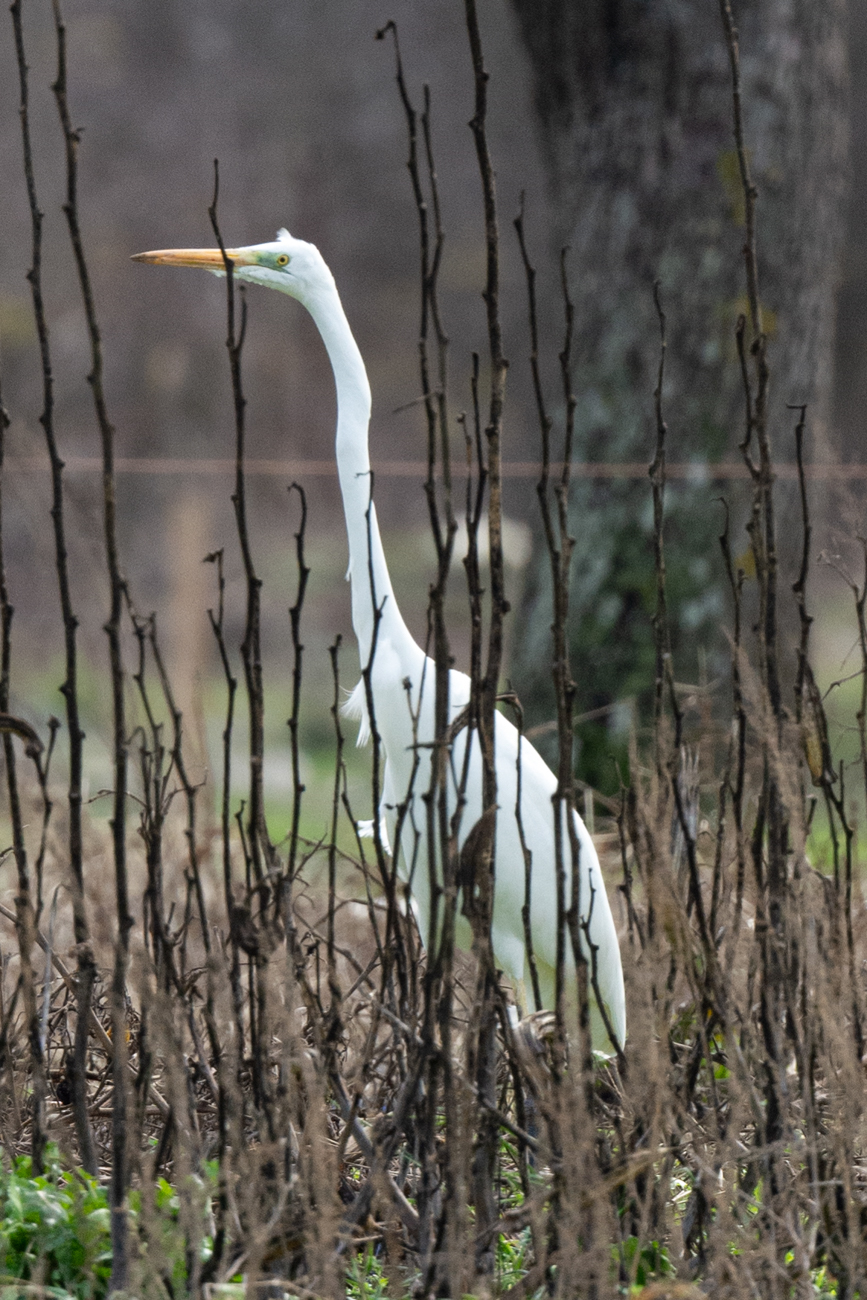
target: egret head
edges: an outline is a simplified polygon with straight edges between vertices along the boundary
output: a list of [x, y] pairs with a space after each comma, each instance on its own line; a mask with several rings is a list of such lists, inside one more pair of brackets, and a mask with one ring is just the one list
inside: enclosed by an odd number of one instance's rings
[[[225, 256], [231, 262], [235, 278], [280, 290], [308, 305], [320, 290], [333, 288], [333, 278], [317, 247], [294, 237], [283, 227], [274, 241], [245, 247], [226, 249]], [[225, 276], [225, 262], [220, 249], [175, 249], [153, 251], [134, 255], [133, 260], [158, 264], [200, 267]]]

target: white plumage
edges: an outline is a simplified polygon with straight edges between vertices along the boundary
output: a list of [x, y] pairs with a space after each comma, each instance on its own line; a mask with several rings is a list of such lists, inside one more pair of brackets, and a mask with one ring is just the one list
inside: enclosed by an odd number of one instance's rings
[[[331, 273], [315, 247], [281, 230], [274, 242], [228, 250], [237, 278], [280, 290], [301, 302], [313, 317], [329, 355], [337, 389], [338, 410], [336, 454], [348, 539], [353, 624], [362, 668], [372, 659], [370, 679], [375, 721], [385, 756], [382, 816], [387, 844], [394, 844], [397, 804], [407, 801], [400, 846], [402, 876], [409, 879], [421, 937], [428, 941], [431, 907], [425, 808], [421, 796], [430, 786], [431, 742], [434, 737], [434, 665], [410, 635], [395, 601], [370, 492], [368, 437], [370, 390], [363, 361], [348, 324]], [[525, 889], [525, 866], [516, 816], [519, 732], [499, 713], [494, 727], [498, 798], [492, 938], [495, 957], [527, 1010], [530, 981], [522, 917]], [[529, 741], [521, 741], [521, 819], [526, 843], [532, 854], [531, 934], [544, 1006], [553, 1008], [557, 937], [556, 877], [553, 797], [557, 784], [554, 775]], [[595, 848], [581, 818], [574, 814], [579, 846], [580, 910], [588, 926], [601, 997], [619, 1044], [625, 1040], [625, 998], [618, 940]], [[478, 737], [464, 726], [454, 739], [451, 769], [452, 806], [468, 740], [472, 743], [460, 837], [461, 843], [482, 814], [482, 768]], [[204, 267], [222, 275], [223, 262], [220, 250], [170, 250], [138, 255], [143, 261]], [[470, 700], [470, 679], [453, 670], [449, 675], [449, 714], [453, 721]], [[359, 721], [359, 743], [366, 743], [370, 732], [363, 681], [358, 683], [344, 709]], [[593, 1006], [593, 1044], [601, 1051], [611, 1046], [597, 1007]], [[460, 914], [455, 935], [460, 947], [470, 948], [470, 923]], [[382, 610], [376, 629], [373, 609]], [[360, 827], [372, 835], [373, 821]], [[569, 838], [562, 836], [568, 858]]]

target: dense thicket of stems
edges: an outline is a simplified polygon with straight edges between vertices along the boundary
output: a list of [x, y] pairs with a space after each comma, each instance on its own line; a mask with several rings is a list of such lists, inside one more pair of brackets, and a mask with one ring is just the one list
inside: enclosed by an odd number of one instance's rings
[[[449, 414], [449, 347], [438, 283], [447, 249], [437, 186], [430, 93], [416, 110], [390, 23], [409, 145], [408, 169], [419, 222], [419, 360], [427, 458], [426, 500], [437, 555], [427, 614], [436, 693], [430, 784], [421, 794], [427, 822], [427, 859], [411, 865], [431, 878], [430, 933], [416, 934], [409, 891], [379, 827], [382, 753], [368, 663], [362, 666], [372, 735], [373, 853], [353, 818], [340, 713], [339, 637], [331, 646], [330, 703], [336, 746], [327, 830], [315, 844], [303, 837], [305, 681], [302, 615], [307, 587], [307, 500], [301, 488], [289, 622], [291, 689], [288, 746], [292, 801], [285, 844], [272, 845], [266, 821], [263, 605], [247, 498], [245, 405], [241, 368], [245, 328], [213, 201], [210, 214], [227, 273], [228, 350], [235, 419], [235, 520], [243, 573], [241, 663], [250, 724], [249, 778], [242, 800], [232, 779], [237, 662], [229, 633], [237, 594], [213, 551], [217, 593], [210, 620], [226, 694], [214, 833], [185, 751], [184, 721], [152, 616], [138, 615], [120, 569], [112, 435], [102, 390], [102, 354], [77, 206], [77, 145], [67, 108], [64, 23], [55, 7], [59, 62], [55, 91], [66, 150], [66, 215], [90, 339], [90, 382], [102, 445], [104, 539], [110, 590], [108, 673], [113, 701], [115, 935], [99, 950], [87, 927], [75, 636], [46, 314], [41, 299], [41, 219], [33, 183], [20, 0], [15, 1], [26, 175], [33, 230], [33, 289], [53, 490], [53, 523], [65, 645], [70, 764], [68, 851], [53, 853], [49, 761], [31, 724], [13, 715], [12, 611], [4, 567], [3, 460], [7, 419], [0, 403], [0, 715], [17, 904], [0, 915], [17, 927], [17, 956], [0, 969], [0, 1072], [8, 1088], [0, 1115], [4, 1145], [43, 1164], [47, 1140], [62, 1134], [65, 1152], [111, 1185], [113, 1288], [145, 1296], [192, 1294], [235, 1277], [302, 1295], [340, 1295], [365, 1261], [395, 1293], [410, 1279], [418, 1294], [613, 1297], [655, 1277], [725, 1296], [810, 1294], [822, 1273], [848, 1299], [867, 1285], [861, 1182], [864, 933], [858, 836], [810, 655], [811, 512], [802, 460], [808, 413], [799, 407], [795, 441], [804, 536], [792, 599], [777, 583], [768, 347], [759, 310], [757, 204], [741, 119], [737, 37], [728, 0], [720, 0], [732, 75], [735, 139], [745, 202], [747, 304], [737, 335], [747, 418], [741, 446], [754, 491], [748, 526], [756, 584], [725, 520], [720, 552], [732, 597], [731, 711], [713, 713], [705, 685], [678, 682], [666, 623], [666, 314], [655, 294], [660, 333], [649, 497], [654, 519], [656, 672], [653, 734], [634, 737], [618, 817], [591, 817], [612, 897], [619, 883], [630, 1034], [608, 1060], [592, 1057], [589, 1029], [598, 965], [579, 892], [572, 666], [567, 638], [573, 553], [569, 511], [573, 426], [573, 294], [564, 253], [559, 270], [562, 340], [555, 400], [545, 392], [537, 282], [523, 210], [515, 222], [528, 299], [529, 355], [541, 442], [538, 496], [554, 595], [550, 639], [558, 740], [557, 785], [550, 812], [557, 830], [557, 1005], [543, 1012], [530, 928], [534, 845], [524, 841], [525, 907], [515, 922], [525, 936], [536, 1015], [517, 1024], [493, 955], [497, 788], [493, 733], [496, 708], [521, 702], [501, 688], [506, 612], [500, 455], [505, 389], [496, 194], [486, 135], [486, 77], [475, 3], [465, 3], [475, 96], [472, 124], [484, 206], [486, 357], [472, 356], [467, 413]], [[469, 708], [451, 718], [446, 607], [458, 528], [456, 438], [464, 457], [471, 690]], [[76, 977], [58, 952], [53, 910], [44, 923], [40, 904], [69, 862]], [[862, 659], [858, 773], [867, 787], [867, 580], [849, 580]], [[484, 756], [484, 812], [474, 827], [462, 826], [468, 767], [464, 731]], [[36, 777], [15, 774], [14, 735], [24, 740]], [[472, 922], [473, 953], [456, 950], [461, 910]], [[396, 843], [404, 843], [409, 790], [396, 808]], [[157, 1192], [163, 1174], [179, 1192], [168, 1210]], [[137, 845], [126, 842], [127, 807], [138, 809]], [[788, 682], [787, 617], [798, 627]], [[35, 948], [46, 956], [40, 1015]], [[138, 652], [125, 681], [123, 634]], [[587, 789], [585, 810], [612, 809]], [[130, 930], [141, 884], [141, 935]], [[30, 793], [42, 816], [28, 829]]]

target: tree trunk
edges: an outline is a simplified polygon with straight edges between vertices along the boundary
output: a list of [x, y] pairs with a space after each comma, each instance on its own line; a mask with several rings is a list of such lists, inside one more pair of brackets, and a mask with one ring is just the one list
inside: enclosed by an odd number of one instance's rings
[[[694, 681], [705, 647], [712, 661], [723, 652], [719, 626], [726, 618], [725, 586], [717, 541], [723, 522], [720, 494], [733, 504], [734, 553], [744, 550], [744, 488], [707, 479], [705, 462], [735, 459], [744, 428], [743, 397], [734, 339], [736, 319], [746, 306], [743, 266], [743, 204], [733, 143], [730, 75], [718, 0], [513, 0], [534, 71], [536, 101], [558, 221], [558, 244], [568, 244], [576, 317], [577, 459], [649, 463], [654, 439], [653, 398], [660, 343], [651, 286], [658, 278], [669, 325], [664, 409], [669, 427], [668, 460], [696, 462], [695, 476], [667, 488], [666, 557], [676, 675]], [[793, 418], [785, 404], [808, 403], [814, 456], [827, 458], [835, 299], [843, 220], [847, 135], [845, 0], [749, 0], [734, 7], [739, 25], [747, 143], [757, 187], [760, 291], [770, 343], [772, 427], [778, 459], [793, 460]], [[572, 586], [572, 664], [578, 687], [576, 712], [648, 698], [654, 680], [652, 507], [648, 482], [583, 480], [573, 487], [570, 521], [577, 539]], [[548, 559], [537, 539], [512, 663], [531, 722], [551, 717]], [[582, 728], [582, 776], [609, 789], [615, 776], [609, 759], [630, 708], [614, 708], [605, 721]], [[781, 512], [797, 542], [796, 519], [784, 500]]]

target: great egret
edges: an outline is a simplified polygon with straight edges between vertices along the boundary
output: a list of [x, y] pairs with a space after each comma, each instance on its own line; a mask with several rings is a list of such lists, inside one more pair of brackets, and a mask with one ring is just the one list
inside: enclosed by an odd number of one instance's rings
[[[236, 278], [275, 289], [297, 299], [313, 316], [330, 358], [337, 391], [336, 457], [348, 536], [352, 618], [363, 668], [374, 650], [370, 676], [375, 719], [385, 755], [382, 816], [390, 840], [394, 839], [397, 804], [408, 799], [401, 846], [403, 878], [415, 861], [410, 886], [421, 936], [428, 940], [430, 907], [425, 808], [420, 799], [430, 782], [430, 742], [434, 736], [434, 665], [410, 635], [397, 606], [370, 497], [369, 426], [371, 399], [365, 366], [342, 307], [333, 277], [317, 248], [280, 230], [275, 241], [226, 251]], [[492, 938], [495, 957], [526, 1007], [528, 968], [522, 913], [525, 890], [525, 865], [516, 816], [518, 731], [499, 713], [494, 726], [498, 798]], [[530, 743], [521, 741], [521, 817], [525, 841], [532, 853], [531, 932], [543, 1003], [550, 1010], [554, 1004], [557, 927], [553, 798], [556, 778]], [[625, 997], [618, 941], [593, 841], [576, 813], [581, 907], [594, 953], [598, 988], [619, 1045], [625, 1040]], [[199, 267], [226, 274], [220, 250], [179, 249], [140, 253], [135, 260], [166, 265]], [[461, 835], [463, 839], [482, 814], [482, 769], [478, 737], [474, 737]], [[470, 679], [452, 669], [449, 687], [450, 717], [455, 718], [470, 701]], [[346, 712], [360, 721], [359, 745], [370, 735], [363, 679], [347, 701]], [[592, 1036], [594, 1047], [610, 1051], [610, 1039], [594, 1002]], [[469, 730], [465, 726], [454, 740], [454, 772], [460, 772]], [[459, 946], [470, 949], [470, 923], [460, 915], [456, 935]], [[382, 610], [375, 630], [374, 608]], [[410, 706], [417, 715], [415, 732]], [[413, 780], [415, 754], [419, 759]]]

